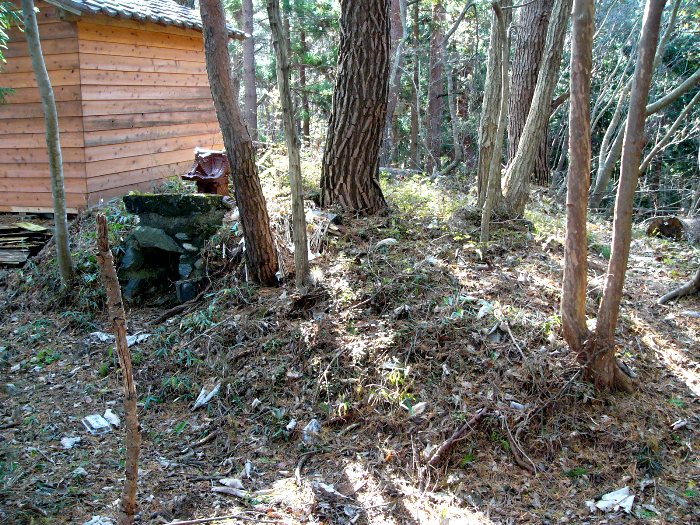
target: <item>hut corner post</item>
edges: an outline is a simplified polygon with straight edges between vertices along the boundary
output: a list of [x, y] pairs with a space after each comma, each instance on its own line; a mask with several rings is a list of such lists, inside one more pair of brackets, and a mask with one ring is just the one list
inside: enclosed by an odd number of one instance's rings
[[100, 213], [97, 217], [97, 237], [98, 253], [97, 257], [100, 267], [101, 278], [106, 291], [108, 310], [116, 340], [116, 346], [123, 377], [124, 401], [126, 428], [126, 453], [125, 482], [122, 493], [118, 521], [119, 525], [133, 525], [137, 505], [136, 500], [138, 473], [138, 462], [140, 450], [141, 438], [137, 412], [137, 397], [133, 374], [131, 358], [127, 341], [126, 321], [120, 288], [109, 243], [106, 217]]

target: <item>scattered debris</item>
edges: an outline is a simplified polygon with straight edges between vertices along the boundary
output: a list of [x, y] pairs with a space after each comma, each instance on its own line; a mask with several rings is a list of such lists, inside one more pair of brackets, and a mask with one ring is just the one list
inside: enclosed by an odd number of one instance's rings
[[72, 475], [74, 478], [81, 478], [85, 477], [89, 474], [88, 473], [86, 469], [82, 467], [77, 467], [77, 468], [73, 470]]
[[593, 513], [597, 509], [598, 509], [604, 512], [616, 511], [622, 508], [627, 514], [631, 513], [632, 507], [636, 496], [630, 493], [630, 488], [627, 486], [617, 490], [603, 495], [599, 500], [595, 502], [591, 500], [586, 502], [586, 504]]
[[[97, 331], [89, 334], [90, 338], [99, 342], [105, 343], [106, 342], [114, 342], [115, 338], [113, 334]], [[146, 341], [153, 335], [151, 334], [139, 334], [135, 335], [127, 335], [127, 344], [131, 347]]]
[[79, 437], [63, 437], [60, 441], [63, 448], [69, 450], [73, 448], [79, 443], [81, 442], [81, 438]]
[[217, 382], [213, 387], [207, 386], [208, 385], [203, 386], [196, 400], [192, 409], [193, 411], [206, 405], [213, 397], [217, 395], [219, 391], [221, 386], [221, 382]]
[[111, 426], [108, 420], [102, 416], [98, 414], [93, 414], [86, 417], [82, 419], [82, 422], [88, 432], [93, 435], [99, 435], [111, 432]]
[[377, 242], [374, 247], [376, 249], [384, 248], [395, 245], [399, 242], [394, 238], [387, 238]]
[[321, 430], [321, 426], [320, 422], [316, 419], [312, 419], [304, 428], [302, 434], [302, 439], [305, 444], [311, 444], [315, 442]]
[[108, 421], [110, 425], [111, 425], [116, 428], [120, 426], [121, 422], [119, 416], [110, 409], [108, 409], [110, 408], [106, 409], [104, 415], [103, 414], [104, 419]]
[[93, 516], [92, 519], [84, 523], [83, 525], [113, 525], [116, 523], [113, 519], [106, 517], [101, 516], [97, 515], [99, 516]]

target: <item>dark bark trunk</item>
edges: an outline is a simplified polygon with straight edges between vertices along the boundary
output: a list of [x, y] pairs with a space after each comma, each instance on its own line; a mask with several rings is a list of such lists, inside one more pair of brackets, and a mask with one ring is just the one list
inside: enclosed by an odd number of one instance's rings
[[596, 326], [595, 345], [587, 370], [591, 378], [599, 388], [609, 390], [623, 389], [628, 391], [631, 387], [627, 377], [618, 366], [615, 357], [615, 331], [617, 324], [629, 254], [632, 234], [631, 230], [634, 194], [637, 186], [641, 156], [645, 138], [644, 127], [646, 116], [646, 105], [653, 72], [653, 63], [659, 36], [661, 19], [665, 0], [648, 0], [646, 7], [630, 99], [630, 106], [625, 131], [620, 174], [613, 224], [613, 234], [610, 259]]
[[444, 69], [444, 60], [442, 42], [444, 37], [443, 26], [445, 19], [445, 10], [442, 0], [436, 0], [433, 7], [432, 22], [432, 32], [430, 44], [430, 63], [426, 133], [427, 154], [426, 163], [426, 172], [431, 173], [436, 169], [440, 170], [440, 158], [442, 146], [442, 140], [443, 100], [445, 92]]
[[244, 120], [252, 140], [258, 140], [257, 107], [256, 77], [255, 74], [256, 69], [255, 62], [255, 42], [253, 37], [254, 25], [254, 12], [252, 0], [242, 0], [242, 11], [243, 31], [251, 36], [244, 40], [242, 44], [243, 52], [243, 78], [245, 102], [244, 109]]
[[255, 162], [255, 153], [250, 135], [243, 121], [237, 99], [234, 95], [224, 11], [220, 0], [201, 0], [200, 3], [208, 77], [217, 114], [231, 168], [234, 187], [246, 244], [246, 256], [253, 279], [265, 285], [275, 285], [277, 281], [276, 273], [278, 268], [277, 256], [270, 227], [267, 209]]
[[[554, 0], [537, 0], [520, 8], [514, 33], [514, 53], [511, 71], [508, 128], [508, 140], [507, 163], [510, 163], [515, 156], [534, 93], [545, 44], [549, 20]], [[547, 159], [547, 134], [545, 130], [537, 155], [531, 181], [542, 186], [548, 185], [549, 171]]]
[[321, 205], [326, 206], [338, 204], [348, 211], [366, 214], [372, 214], [385, 210], [386, 204], [378, 180], [379, 154], [387, 108], [389, 65], [389, 0], [341, 0], [340, 42], [336, 84], [333, 96], [333, 107], [328, 128], [321, 175]]

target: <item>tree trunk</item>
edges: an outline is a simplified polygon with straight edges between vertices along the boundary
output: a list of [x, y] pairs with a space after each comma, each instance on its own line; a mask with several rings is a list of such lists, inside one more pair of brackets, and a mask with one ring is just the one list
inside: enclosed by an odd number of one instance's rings
[[253, 0], [242, 0], [242, 9], [243, 31], [250, 36], [244, 40], [242, 44], [243, 52], [243, 80], [245, 96], [245, 101], [244, 120], [252, 140], [258, 140], [257, 107], [256, 77], [255, 54], [255, 43], [253, 35], [254, 27], [254, 15]]
[[551, 105], [552, 97], [558, 78], [564, 42], [573, 0], [555, 0], [547, 33], [544, 52], [532, 101], [515, 156], [507, 169], [505, 177], [505, 200], [508, 213], [515, 217], [522, 217], [529, 197], [529, 180], [534, 168], [536, 158], [540, 149], [540, 144], [545, 134], [551, 113]]
[[442, 146], [442, 136], [441, 129], [443, 117], [443, 100], [445, 93], [443, 48], [442, 44], [444, 36], [442, 27], [445, 20], [445, 11], [443, 0], [435, 0], [433, 7], [432, 22], [432, 32], [430, 44], [430, 66], [428, 96], [426, 136], [427, 149], [426, 172], [432, 174], [435, 169], [440, 169], [440, 158]]
[[307, 81], [305, 61], [308, 50], [308, 45], [306, 39], [306, 33], [302, 26], [299, 36], [302, 55], [302, 59], [300, 60], [299, 75], [299, 83], [301, 91], [302, 117], [302, 133], [305, 144], [309, 145], [310, 135], [310, 110], [309, 97], [307, 89]]
[[[478, 142], [479, 144], [477, 174], [477, 184], [478, 188], [477, 207], [483, 208], [487, 193], [490, 169], [493, 158], [493, 152], [497, 139], [500, 103], [502, 94], [502, 89], [501, 85], [503, 80], [501, 62], [502, 55], [498, 25], [498, 19], [495, 9], [492, 15], [490, 38], [487, 63], [487, 70], [481, 111]], [[498, 183], [498, 192], [500, 195], [500, 177]], [[493, 194], [496, 199], [500, 199], [499, 195]], [[500, 169], [500, 159], [498, 161]]]
[[411, 118], [410, 157], [412, 167], [417, 169], [420, 165], [419, 158], [419, 122], [420, 122], [418, 89], [420, 80], [420, 72], [419, 51], [420, 41], [419, 26], [420, 2], [415, 2], [413, 8], [413, 18], [412, 23], [413, 39], [413, 74], [412, 85]]
[[328, 127], [321, 174], [321, 206], [338, 204], [348, 211], [366, 214], [373, 214], [385, 210], [386, 204], [378, 180], [379, 154], [387, 109], [389, 66], [389, 0], [341, 0], [340, 41], [336, 83], [333, 98], [333, 107]]
[[[515, 156], [534, 93], [545, 44], [549, 20], [554, 0], [536, 0], [535, 2], [527, 4], [519, 10], [514, 40], [514, 53], [511, 71], [509, 111], [508, 120], [508, 138], [507, 165], [511, 162]], [[547, 185], [549, 174], [547, 158], [547, 135], [546, 129], [541, 138], [540, 147], [536, 157], [534, 170], [531, 181], [540, 185]]]
[[100, 213], [97, 217], [97, 228], [98, 260], [102, 281], [106, 292], [109, 317], [112, 321], [112, 328], [115, 334], [116, 348], [122, 374], [124, 398], [126, 437], [126, 448], [125, 481], [121, 497], [118, 519], [119, 525], [132, 525], [137, 510], [138, 462], [140, 453], [141, 437], [137, 411], [137, 394], [133, 374], [132, 362], [127, 340], [126, 320], [119, 283], [108, 238], [108, 228], [106, 217]]
[[493, 1], [492, 6], [496, 19], [498, 37], [497, 42], [500, 51], [501, 83], [501, 95], [497, 128], [489, 171], [485, 201], [482, 210], [481, 223], [480, 242], [485, 243], [489, 241], [490, 233], [489, 233], [491, 217], [494, 207], [502, 199], [500, 182], [501, 174], [501, 161], [503, 150], [503, 138], [505, 132], [508, 108], [509, 94], [508, 69], [509, 63], [509, 46], [504, 14], [498, 1]]
[[253, 280], [269, 286], [276, 285], [278, 262], [269, 222], [269, 218], [255, 162], [255, 153], [250, 135], [242, 119], [237, 99], [234, 95], [231, 77], [231, 64], [228, 49], [228, 34], [221, 0], [200, 0], [200, 10], [202, 19], [207, 70], [213, 98], [227, 153], [231, 167], [235, 194], [246, 244], [246, 255]]
[[390, 20], [391, 32], [391, 43], [393, 60], [391, 66], [388, 102], [381, 162], [382, 167], [391, 165], [391, 158], [394, 140], [393, 133], [394, 115], [398, 102], [401, 85], [404, 46], [407, 35], [406, 14], [406, 0], [391, 0], [391, 16]]
[[644, 127], [646, 116], [646, 105], [653, 72], [653, 63], [659, 36], [661, 19], [665, 0], [648, 0], [646, 7], [630, 99], [630, 107], [626, 124], [618, 189], [613, 224], [613, 234], [610, 259], [596, 326], [595, 345], [588, 369], [589, 375], [600, 388], [610, 390], [630, 388], [628, 377], [620, 369], [615, 359], [615, 334], [630, 249], [633, 205], [634, 196], [637, 185], [640, 161], [645, 138]]
[[71, 256], [68, 231], [62, 155], [60, 140], [58, 116], [52, 85], [46, 67], [42, 50], [33, 0], [22, 0], [22, 7], [24, 22], [24, 30], [41, 99], [44, 113], [46, 130], [46, 138], [54, 208], [54, 234], [57, 256], [57, 260], [63, 286], [68, 286], [74, 276], [74, 268]]
[[567, 195], [566, 234], [561, 305], [562, 326], [564, 337], [570, 348], [584, 365], [588, 360], [585, 343], [589, 336], [586, 319], [587, 256], [588, 252], [587, 237], [587, 201], [590, 182], [591, 146], [590, 119], [590, 101], [595, 5], [595, 0], [574, 0], [573, 11], [571, 62], [569, 130], [569, 169], [567, 183]]
[[289, 165], [289, 174], [292, 198], [292, 216], [294, 243], [295, 276], [297, 289], [301, 291], [309, 284], [309, 266], [306, 224], [303, 200], [303, 189], [300, 156], [300, 146], [295, 119], [289, 76], [290, 72], [288, 50], [288, 36], [283, 32], [279, 4], [279, 0], [268, 0], [267, 7], [272, 37], [272, 41], [276, 56], [277, 77], [284, 120], [284, 125]]

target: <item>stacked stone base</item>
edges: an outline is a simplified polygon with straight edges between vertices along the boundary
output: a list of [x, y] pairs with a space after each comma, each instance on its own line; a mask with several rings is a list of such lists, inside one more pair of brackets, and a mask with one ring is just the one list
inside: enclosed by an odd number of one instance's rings
[[206, 241], [213, 236], [222, 225], [227, 208], [221, 195], [131, 194], [123, 198], [127, 210], [139, 217], [139, 223], [122, 245], [124, 252], [119, 271], [120, 280], [124, 281], [123, 292], [124, 299], [131, 303], [140, 303], [146, 299], [172, 291], [173, 285], [178, 302], [185, 302], [196, 297], [202, 288], [205, 272], [202, 250]]

